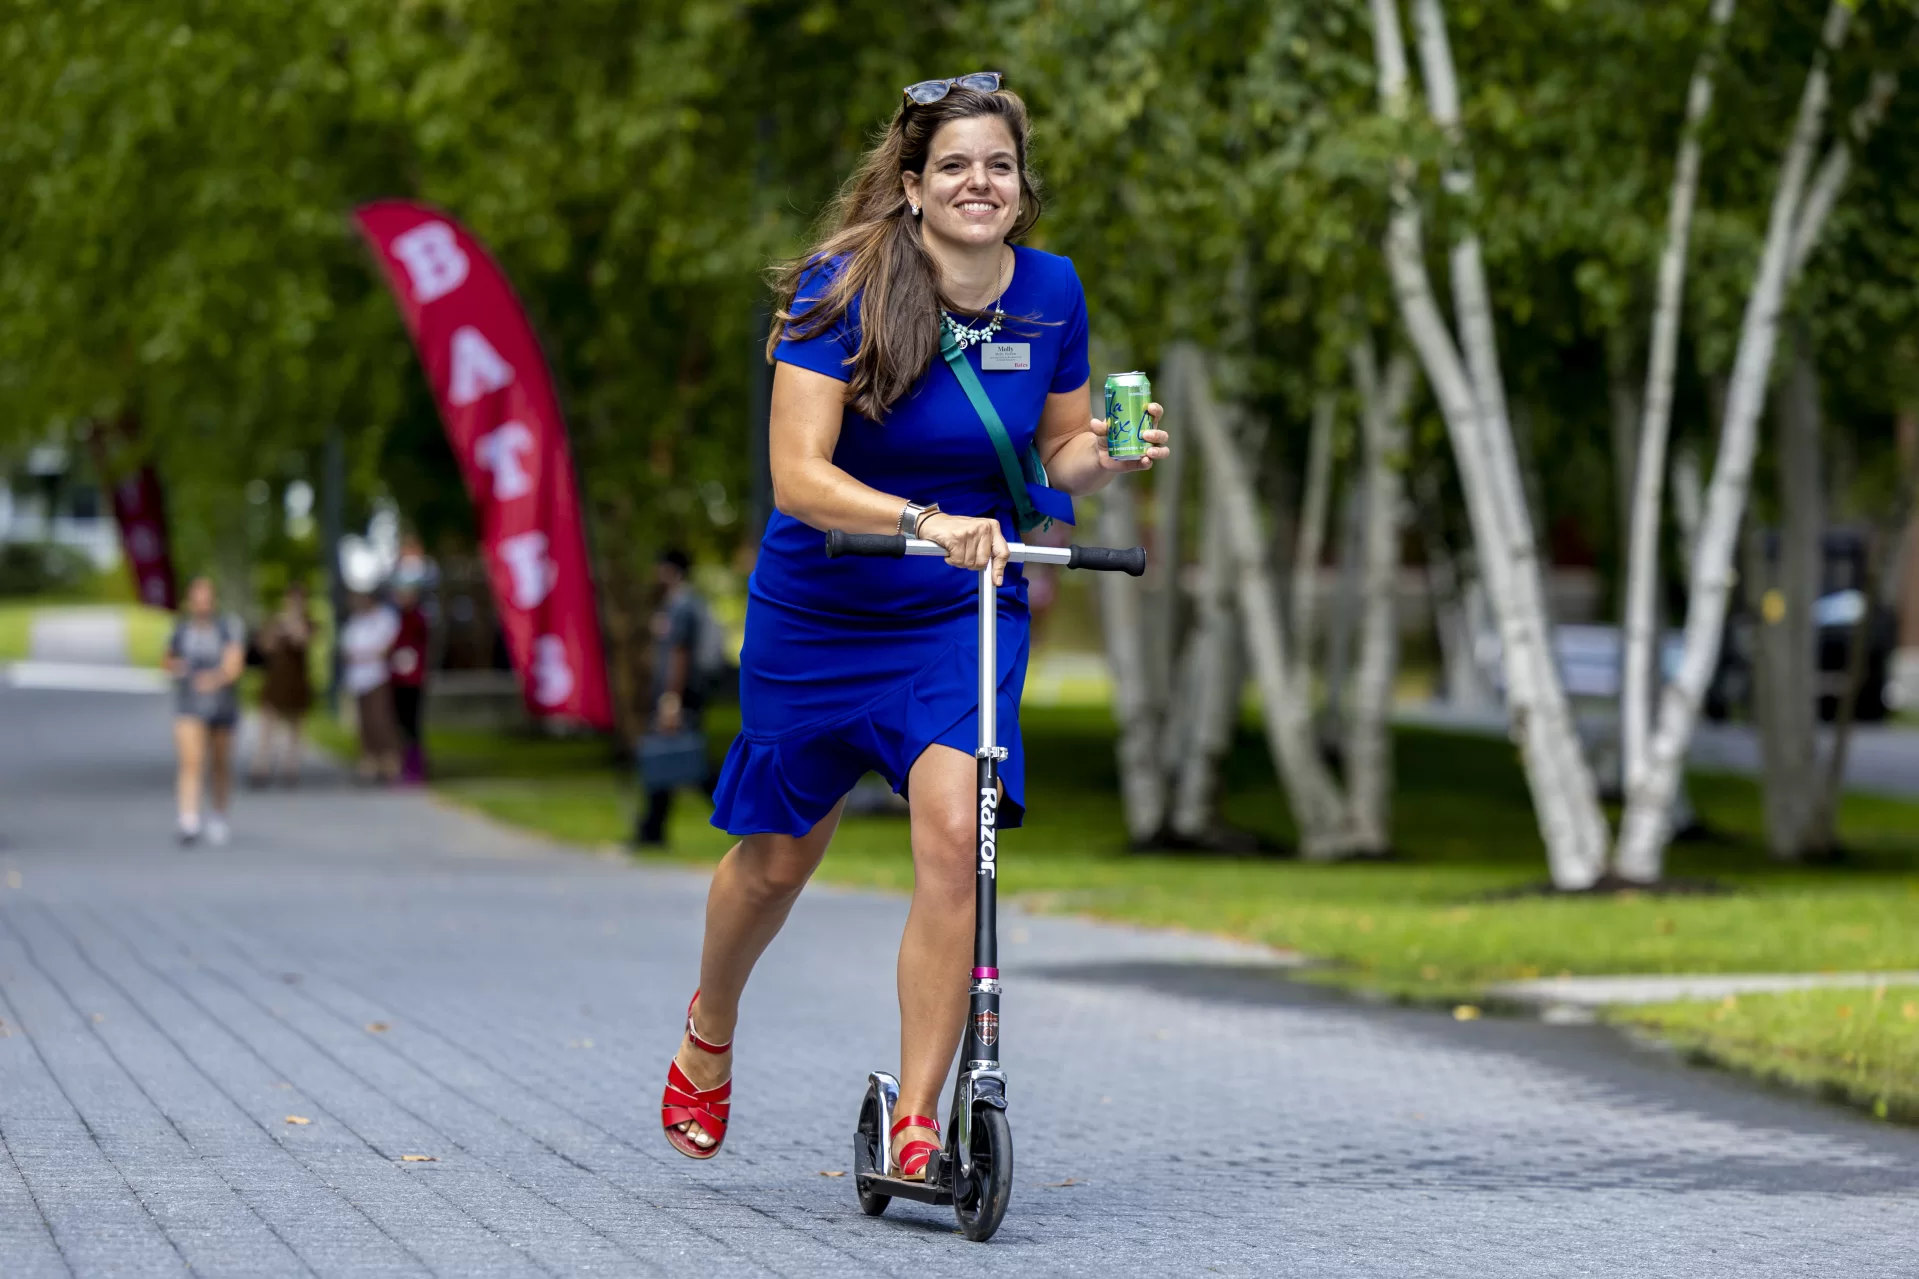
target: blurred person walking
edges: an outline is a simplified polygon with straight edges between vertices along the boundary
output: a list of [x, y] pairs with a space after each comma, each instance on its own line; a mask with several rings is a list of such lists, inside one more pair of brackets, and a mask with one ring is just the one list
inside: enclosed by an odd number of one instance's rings
[[298, 784], [303, 721], [314, 700], [308, 659], [314, 631], [306, 587], [295, 581], [284, 593], [280, 608], [262, 627], [256, 639], [264, 670], [259, 709], [260, 734], [249, 773], [249, 782], [258, 788], [276, 779], [287, 785]]
[[[175, 683], [174, 736], [178, 762], [176, 785], [178, 836], [182, 844], [194, 844], [204, 832], [210, 843], [224, 846], [229, 836], [227, 816], [231, 790], [231, 750], [238, 713], [237, 681], [245, 669], [245, 627], [237, 616], [219, 613], [214, 584], [202, 575], [189, 583], [184, 610], [170, 635], [164, 667]], [[202, 822], [203, 785], [210, 770], [211, 811]]]
[[635, 844], [644, 847], [663, 846], [673, 795], [679, 787], [695, 783], [710, 794], [713, 784], [700, 717], [721, 657], [717, 627], [703, 598], [689, 580], [690, 559], [684, 552], [673, 548], [662, 555], [655, 572], [662, 599], [650, 623], [655, 645], [649, 733], [641, 742], [641, 767], [647, 800], [636, 829]]
[[431, 625], [422, 604], [420, 575], [409, 572], [404, 560], [394, 582], [393, 601], [398, 617], [398, 629], [390, 657], [392, 699], [402, 748], [400, 779], [410, 785], [425, 781], [426, 769], [424, 750], [423, 721]]
[[398, 776], [400, 745], [391, 678], [391, 659], [402, 626], [397, 611], [368, 592], [355, 592], [350, 599], [350, 617], [342, 628], [340, 638], [344, 685], [355, 701], [361, 755], [356, 771], [362, 782], [390, 783]]

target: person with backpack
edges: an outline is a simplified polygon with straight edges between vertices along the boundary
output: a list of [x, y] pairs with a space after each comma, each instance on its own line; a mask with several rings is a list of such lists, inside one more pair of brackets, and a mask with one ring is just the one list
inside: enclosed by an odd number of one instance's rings
[[706, 744], [699, 719], [724, 664], [724, 637], [700, 593], [689, 581], [690, 560], [682, 550], [670, 549], [659, 558], [656, 580], [661, 600], [650, 624], [655, 643], [651, 707], [647, 736], [641, 743], [642, 780], [646, 788], [646, 803], [636, 827], [635, 844], [644, 847], [662, 847], [674, 792], [681, 785], [695, 783], [710, 793], [712, 774], [705, 757]]
[[[175, 683], [174, 736], [178, 760], [176, 791], [179, 841], [185, 846], [197, 842], [203, 833], [212, 845], [225, 845], [229, 834], [227, 816], [231, 787], [232, 742], [239, 712], [237, 683], [246, 666], [246, 631], [238, 616], [219, 613], [212, 579], [200, 575], [189, 584], [184, 608], [170, 635], [164, 667]], [[211, 810], [202, 821], [202, 786], [210, 790]]]

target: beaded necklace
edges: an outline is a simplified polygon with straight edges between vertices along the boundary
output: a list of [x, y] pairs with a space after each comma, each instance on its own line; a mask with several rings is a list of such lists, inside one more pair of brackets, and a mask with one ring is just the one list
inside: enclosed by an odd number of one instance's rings
[[992, 314], [985, 323], [976, 328], [957, 319], [950, 312], [942, 308], [942, 327], [951, 334], [957, 346], [963, 351], [975, 345], [989, 341], [1000, 330], [1003, 320], [1002, 306], [1005, 286], [1001, 285], [999, 296], [994, 300]]

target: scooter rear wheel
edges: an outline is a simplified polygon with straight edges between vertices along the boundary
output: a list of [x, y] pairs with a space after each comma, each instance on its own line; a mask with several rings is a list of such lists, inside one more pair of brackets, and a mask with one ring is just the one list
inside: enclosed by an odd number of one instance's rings
[[855, 1187], [861, 1210], [869, 1216], [878, 1216], [884, 1213], [891, 1201], [891, 1196], [869, 1192], [864, 1187], [877, 1172], [882, 1148], [879, 1143], [885, 1139], [880, 1131], [878, 1098], [870, 1086], [861, 1109], [853, 1145]]
[[980, 1105], [973, 1115], [971, 1135], [972, 1176], [962, 1178], [954, 1168], [954, 1207], [961, 1233], [971, 1241], [983, 1242], [991, 1238], [1002, 1222], [1010, 1200], [1013, 1171], [1013, 1155], [1010, 1125], [1004, 1111], [994, 1106]]

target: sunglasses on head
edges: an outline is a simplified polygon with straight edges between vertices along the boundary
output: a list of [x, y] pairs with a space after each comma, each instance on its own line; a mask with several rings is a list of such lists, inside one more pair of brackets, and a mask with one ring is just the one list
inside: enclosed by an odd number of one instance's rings
[[927, 105], [945, 98], [953, 87], [957, 86], [985, 93], [996, 92], [1001, 86], [1003, 75], [999, 72], [979, 72], [948, 79], [936, 79], [919, 82], [906, 87], [902, 92], [909, 103], [915, 105]]

